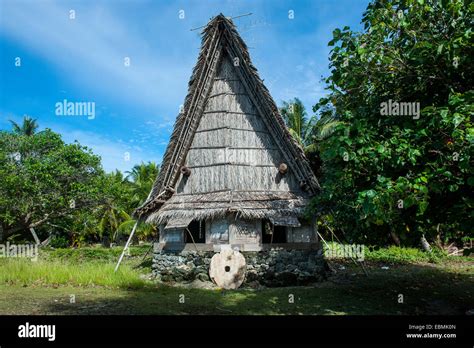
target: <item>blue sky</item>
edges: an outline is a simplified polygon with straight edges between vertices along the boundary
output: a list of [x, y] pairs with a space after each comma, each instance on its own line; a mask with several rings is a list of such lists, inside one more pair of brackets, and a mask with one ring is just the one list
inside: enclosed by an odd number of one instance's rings
[[[321, 77], [328, 75], [328, 45], [334, 28], [347, 25], [354, 29], [361, 29], [360, 21], [368, 0], [325, 0], [303, 1], [251, 0], [218, 1], [188, 0], [184, 1], [106, 0], [64, 1], [0, 0], [0, 129], [11, 129], [9, 118], [19, 122], [25, 113], [37, 119], [41, 129], [47, 127], [61, 134], [66, 142], [77, 140], [101, 156], [104, 168], [108, 171], [118, 169], [125, 171], [141, 161], [153, 161], [160, 163], [172, 130], [172, 126], [186, 95], [188, 81], [199, 52], [200, 42], [199, 30], [189, 30], [206, 24], [211, 17], [222, 12], [225, 16], [236, 16], [252, 12], [252, 15], [233, 20], [250, 49], [251, 58], [278, 106], [282, 101], [297, 97], [302, 100], [311, 115], [311, 108], [324, 93]], [[90, 119], [86, 116], [59, 116], [55, 114], [55, 105], [65, 99], [72, 102], [95, 102], [96, 118]], [[289, 19], [289, 11], [293, 11], [295, 18]], [[16, 67], [17, 57], [21, 58], [21, 65]], [[128, 56], [130, 66], [123, 64]], [[76, 18], [71, 19], [72, 9]]]

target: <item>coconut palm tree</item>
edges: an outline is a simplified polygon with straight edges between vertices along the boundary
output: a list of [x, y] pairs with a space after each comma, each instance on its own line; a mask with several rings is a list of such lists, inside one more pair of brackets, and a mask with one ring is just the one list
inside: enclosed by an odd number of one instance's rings
[[307, 113], [303, 104], [298, 98], [294, 98], [294, 100], [287, 102], [283, 102], [283, 105], [280, 109], [280, 113], [284, 119], [285, 123], [294, 139], [305, 149], [313, 144], [315, 118], [314, 116], [308, 119]]
[[316, 142], [325, 140], [333, 134], [337, 127], [346, 123], [341, 121], [338, 118], [334, 105], [325, 99], [320, 99], [322, 100], [313, 107], [313, 111], [318, 113], [319, 117], [317, 121], [314, 126], [314, 139]]
[[[124, 235], [128, 235], [137, 221], [133, 219], [130, 213], [132, 211], [144, 202], [148, 196], [159, 170], [157, 165], [153, 162], [137, 164], [124, 176], [119, 170], [107, 175], [108, 179], [108, 185], [111, 185], [110, 189], [113, 194], [96, 210], [96, 214], [98, 223], [98, 231], [104, 245], [109, 245], [110, 242], [114, 243], [119, 241]], [[139, 239], [148, 239], [157, 233], [156, 227], [139, 220], [135, 236]]]
[[132, 203], [135, 208], [141, 205], [147, 199], [148, 195], [152, 188], [154, 182], [159, 172], [159, 166], [154, 162], [150, 162], [146, 163], [142, 163], [133, 167], [131, 171], [125, 172], [128, 174], [126, 177], [131, 183]]
[[123, 210], [117, 207], [111, 202], [107, 202], [102, 208], [102, 215], [99, 221], [98, 229], [100, 237], [104, 240], [114, 242], [118, 235], [119, 227], [123, 222], [132, 220], [131, 219], [130, 215]]
[[138, 164], [133, 167], [131, 171], [127, 171], [127, 179], [132, 179], [133, 183], [140, 180], [144, 180], [148, 181], [150, 179], [154, 180], [159, 171], [158, 165], [154, 162], [150, 162], [146, 163], [146, 165], [143, 161], [142, 163]]
[[314, 129], [314, 133], [315, 139], [320, 140], [324, 140], [331, 136], [334, 132], [337, 126], [345, 123], [341, 121], [339, 121], [335, 118], [331, 117], [323, 117], [319, 119], [315, 125]]
[[36, 120], [26, 115], [25, 115], [23, 119], [23, 122], [21, 126], [19, 124], [12, 120], [10, 120], [13, 130], [14, 133], [22, 135], [31, 136], [35, 134], [38, 127], [38, 124]]

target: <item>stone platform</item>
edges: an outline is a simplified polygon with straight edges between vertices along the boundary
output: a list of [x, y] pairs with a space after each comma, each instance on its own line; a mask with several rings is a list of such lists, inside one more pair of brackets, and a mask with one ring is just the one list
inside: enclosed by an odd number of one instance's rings
[[[320, 281], [325, 278], [327, 267], [321, 250], [289, 250], [281, 248], [272, 248], [272, 249], [253, 252], [247, 251], [242, 252], [246, 261], [247, 270], [243, 286], [252, 286], [257, 284], [270, 287], [304, 285]], [[183, 251], [159, 250], [154, 252], [153, 263], [153, 275], [159, 280], [166, 282], [190, 282], [195, 280], [210, 281], [209, 274], [209, 267], [211, 259], [215, 252], [211, 251], [181, 250]]]

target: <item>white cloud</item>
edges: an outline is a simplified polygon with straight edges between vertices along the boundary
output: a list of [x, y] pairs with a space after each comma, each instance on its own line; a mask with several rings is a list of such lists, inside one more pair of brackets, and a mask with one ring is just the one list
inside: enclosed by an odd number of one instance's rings
[[[80, 130], [75, 130], [61, 129], [61, 127], [55, 126], [54, 129], [60, 132], [65, 142], [70, 143], [78, 140], [81, 145], [84, 145], [92, 149], [94, 153], [101, 156], [104, 169], [109, 172], [119, 169], [123, 172], [130, 170], [134, 165], [142, 162], [154, 161], [160, 164], [162, 156], [157, 157], [156, 153], [151, 153], [138, 146], [128, 146], [125, 144], [93, 133]], [[126, 153], [130, 153], [130, 159], [126, 161]]]
[[[101, 156], [103, 168], [109, 173], [118, 169], [123, 172], [130, 170], [136, 164], [144, 162], [154, 161], [159, 164], [161, 162], [163, 154], [155, 149], [151, 151], [142, 147], [125, 143], [122, 139], [111, 139], [105, 136], [92, 132], [76, 129], [71, 129], [62, 125], [54, 123], [55, 124], [44, 124], [44, 128], [49, 128], [56, 132], [61, 134], [63, 140], [67, 143], [72, 143], [77, 140], [81, 145], [86, 146], [92, 150], [94, 154]], [[129, 160], [126, 160], [126, 153], [129, 153]]]
[[[154, 107], [163, 106], [164, 101], [177, 104], [186, 91], [185, 85], [189, 72], [182, 66], [193, 65], [193, 55], [181, 56], [179, 60], [171, 50], [163, 54], [162, 47], [151, 47], [151, 37], [159, 37], [159, 33], [150, 33], [149, 37], [144, 37], [127, 25], [127, 21], [118, 14], [103, 9], [88, 2], [86, 6], [75, 3], [71, 6], [62, 2], [40, 1], [7, 1], [2, 1], [2, 18], [0, 25], [4, 36], [12, 38], [60, 68], [61, 72], [78, 83], [88, 87], [87, 91], [110, 94], [122, 100], [130, 97], [130, 102], [139, 102]], [[69, 11], [72, 6], [76, 10], [76, 20], [69, 19]], [[124, 57], [129, 57], [131, 62], [129, 68], [124, 65]], [[193, 39], [188, 33], [180, 39]]]

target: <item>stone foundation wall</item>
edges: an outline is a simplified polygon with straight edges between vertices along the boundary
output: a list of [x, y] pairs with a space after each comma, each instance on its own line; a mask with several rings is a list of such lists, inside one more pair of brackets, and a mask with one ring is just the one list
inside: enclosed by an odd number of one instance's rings
[[[272, 249], [258, 252], [242, 252], [246, 260], [247, 269], [246, 276], [243, 286], [262, 285], [271, 287], [280, 286], [303, 285], [323, 280], [326, 273], [326, 265], [320, 250], [296, 250]], [[209, 281], [209, 267], [212, 256], [216, 253], [209, 251], [184, 251], [178, 252], [164, 251], [154, 253], [153, 264], [153, 273], [156, 278], [164, 282], [189, 282], [194, 280]]]

